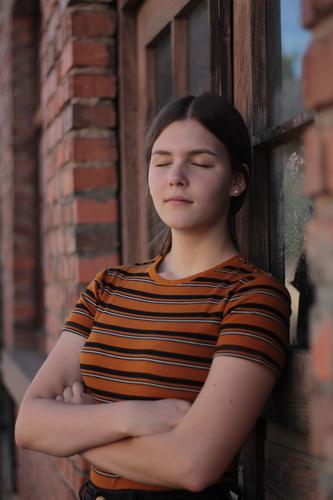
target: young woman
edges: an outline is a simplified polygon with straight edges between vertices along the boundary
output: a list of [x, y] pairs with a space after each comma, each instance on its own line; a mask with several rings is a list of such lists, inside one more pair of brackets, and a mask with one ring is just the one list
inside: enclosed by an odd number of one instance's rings
[[90, 480], [81, 491], [82, 499], [212, 499], [235, 498], [237, 453], [255, 423], [272, 388], [279, 378], [285, 364], [288, 345], [290, 297], [285, 287], [269, 274], [253, 265], [239, 251], [234, 235], [234, 216], [243, 203], [251, 169], [251, 147], [248, 132], [238, 111], [219, 96], [204, 94], [197, 97], [187, 96], [176, 100], [162, 109], [154, 121], [147, 136], [148, 186], [155, 208], [167, 229], [161, 253], [147, 262], [102, 269], [79, 298], [55, 347], [35, 377], [22, 402], [16, 425], [16, 439], [19, 446], [58, 456], [83, 455], [91, 464]]

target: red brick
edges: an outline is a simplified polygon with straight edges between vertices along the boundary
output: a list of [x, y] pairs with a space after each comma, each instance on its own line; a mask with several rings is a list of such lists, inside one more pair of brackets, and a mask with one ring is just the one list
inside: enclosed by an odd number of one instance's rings
[[324, 152], [324, 170], [326, 191], [333, 195], [333, 122], [330, 128], [326, 128], [322, 131], [322, 135]]
[[73, 42], [73, 62], [75, 66], [86, 66], [105, 67], [115, 62], [110, 60], [111, 46], [104, 43], [94, 42], [91, 41], [87, 42]]
[[72, 97], [107, 97], [114, 98], [116, 95], [116, 79], [115, 75], [87, 74], [76, 74], [69, 77], [69, 92]]
[[75, 192], [77, 192], [99, 188], [112, 187], [116, 186], [116, 179], [117, 181], [116, 171], [114, 167], [108, 167], [82, 168], [78, 167], [73, 170], [74, 180], [74, 188]]
[[73, 140], [73, 154], [72, 159], [79, 162], [90, 161], [101, 161], [110, 160], [115, 161], [117, 158], [117, 151], [114, 142], [115, 142], [113, 137], [107, 138], [100, 138], [78, 137], [74, 137]]
[[333, 61], [333, 31], [331, 36], [315, 39], [311, 42], [310, 46], [306, 52], [303, 61], [303, 88], [304, 100], [307, 107], [312, 108], [320, 108], [326, 105], [333, 103], [333, 64], [328, 64], [328, 61]]
[[118, 212], [117, 207], [117, 203], [115, 199], [111, 199], [106, 201], [97, 201], [92, 199], [80, 197], [75, 199], [74, 206], [75, 222], [76, 224], [91, 223], [112, 223], [117, 222]]
[[303, 26], [308, 28], [312, 28], [328, 15], [329, 13], [333, 11], [333, 0], [302, 0], [302, 14]]
[[324, 178], [322, 166], [322, 150], [321, 137], [316, 127], [315, 126], [311, 126], [304, 135], [304, 157], [305, 161], [304, 182], [304, 191], [307, 196], [314, 196], [321, 193], [325, 190]]
[[71, 168], [67, 168], [62, 171], [61, 178], [61, 185], [62, 187], [61, 192], [62, 196], [66, 197], [74, 192], [73, 174], [73, 170]]
[[318, 321], [313, 321], [312, 326], [311, 349], [311, 355], [313, 372], [316, 378], [320, 382], [333, 382], [333, 319], [325, 318]]
[[331, 264], [333, 261], [333, 217], [325, 216], [313, 216], [304, 224], [306, 250], [308, 261], [310, 265], [312, 279], [315, 283], [328, 284], [333, 282], [333, 267]]
[[63, 49], [61, 54], [60, 61], [60, 71], [61, 77], [64, 77], [65, 75], [69, 70], [69, 69], [73, 67], [73, 45], [72, 41], [69, 41]]
[[111, 36], [115, 34], [116, 23], [115, 12], [111, 10], [104, 10], [102, 11], [74, 11], [72, 14], [72, 35], [82, 37], [104, 37]]
[[317, 14], [315, 9], [314, 2], [313, 0], [302, 0], [301, 4], [302, 10], [302, 22], [303, 26], [309, 28], [314, 26], [317, 20]]
[[89, 105], [77, 104], [73, 104], [73, 111], [72, 124], [74, 128], [97, 127], [108, 128], [112, 128], [116, 126], [116, 115], [114, 107], [110, 102], [106, 104]]

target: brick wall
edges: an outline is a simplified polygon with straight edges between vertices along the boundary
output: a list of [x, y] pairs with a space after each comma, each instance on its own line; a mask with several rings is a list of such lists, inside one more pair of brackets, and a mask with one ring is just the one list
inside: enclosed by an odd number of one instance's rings
[[[1, 3], [2, 28], [0, 32], [0, 54], [2, 65], [0, 76], [0, 163], [1, 236], [2, 342], [6, 350], [27, 348], [38, 349], [48, 353], [56, 342], [66, 317], [82, 289], [103, 266], [119, 264], [118, 184], [117, 165], [118, 160], [116, 99], [117, 94], [116, 57], [116, 9], [114, 1], [98, 0], [93, 2], [64, 0], [9, 0]], [[67, 500], [75, 498], [80, 485], [86, 476], [87, 463], [78, 456], [67, 459], [60, 459], [24, 450], [17, 450], [17, 468], [18, 490], [23, 500], [42, 498]]]
[[313, 32], [311, 43], [305, 55], [303, 71], [304, 97], [307, 106], [315, 111], [315, 123], [307, 132], [305, 138], [306, 169], [305, 182], [305, 193], [315, 200], [315, 214], [306, 226], [306, 247], [312, 279], [316, 287], [316, 303], [311, 312], [311, 360], [315, 383], [315, 388], [311, 404], [311, 438], [313, 452], [318, 456], [318, 469], [319, 483], [318, 500], [328, 500], [333, 498], [333, 333], [333, 126], [333, 0], [303, 0], [303, 24]]
[[91, 280], [98, 269], [119, 262], [118, 245], [118, 215], [116, 195], [117, 181], [117, 148], [115, 99], [116, 95], [115, 40], [115, 10], [108, 2], [74, 2], [63, 9], [64, 2], [54, 2], [44, 1], [42, 5], [42, 35], [40, 51], [41, 69], [41, 119], [43, 130], [41, 149], [45, 203], [43, 226], [45, 241], [44, 249], [46, 330], [47, 352], [53, 346], [63, 325], [64, 319], [79, 292], [79, 287]]
[[36, 129], [32, 124], [36, 100], [36, 92], [38, 84], [35, 64], [37, 53], [35, 22], [38, 21], [38, 16], [32, 15], [33, 7], [29, 13], [28, 1], [25, 11], [20, 15], [13, 15], [14, 4], [10, 1], [3, 4], [3, 28], [1, 32], [1, 55], [2, 67], [0, 84], [2, 89], [1, 100], [1, 109], [2, 123], [0, 135], [1, 153], [1, 209], [2, 273], [3, 326], [3, 342], [8, 349], [15, 347], [31, 347], [36, 344], [37, 321], [38, 316], [36, 298], [37, 261], [38, 257], [36, 232], [37, 206], [37, 196], [35, 179], [37, 162], [36, 155]]

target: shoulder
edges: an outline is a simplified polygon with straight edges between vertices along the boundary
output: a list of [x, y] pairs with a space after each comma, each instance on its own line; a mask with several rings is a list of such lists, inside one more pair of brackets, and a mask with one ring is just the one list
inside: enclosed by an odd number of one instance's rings
[[158, 257], [153, 258], [145, 261], [128, 264], [124, 264], [113, 266], [108, 266], [100, 270], [96, 273], [95, 280], [102, 284], [106, 285], [115, 281], [116, 280], [126, 280], [131, 278], [138, 278], [136, 279], [144, 278], [149, 276], [148, 270], [151, 265]]
[[291, 300], [289, 292], [284, 283], [281, 282], [270, 273], [259, 267], [250, 261], [247, 257], [241, 256], [233, 266], [229, 266], [229, 272], [231, 273], [230, 280], [232, 283], [231, 289], [229, 294], [234, 300], [237, 298], [245, 300], [248, 296], [252, 301], [255, 296], [265, 301], [273, 300], [274, 298], [285, 304], [286, 308], [290, 308]]

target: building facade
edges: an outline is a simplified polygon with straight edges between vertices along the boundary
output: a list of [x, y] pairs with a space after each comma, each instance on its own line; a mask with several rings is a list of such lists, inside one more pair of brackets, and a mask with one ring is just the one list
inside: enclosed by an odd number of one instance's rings
[[236, 222], [241, 251], [286, 284], [292, 298], [290, 357], [282, 380], [274, 389], [253, 431], [241, 449], [237, 478], [245, 500], [333, 499], [333, 314], [333, 0], [117, 0], [1, 0], [0, 5], [0, 231], [1, 373], [1, 447], [0, 464], [4, 499], [14, 492], [23, 500], [42, 498], [69, 500], [77, 497], [77, 491], [87, 475], [87, 463], [79, 457], [57, 458], [14, 448], [13, 428], [18, 405], [35, 372], [55, 344], [66, 317], [82, 289], [101, 267], [146, 259], [156, 253], [156, 246], [150, 244], [156, 232], [156, 221], [145, 189], [146, 173], [143, 154], [144, 132], [155, 112], [172, 97], [212, 90], [228, 98], [239, 109], [249, 128], [253, 146], [254, 169], [249, 194]]

